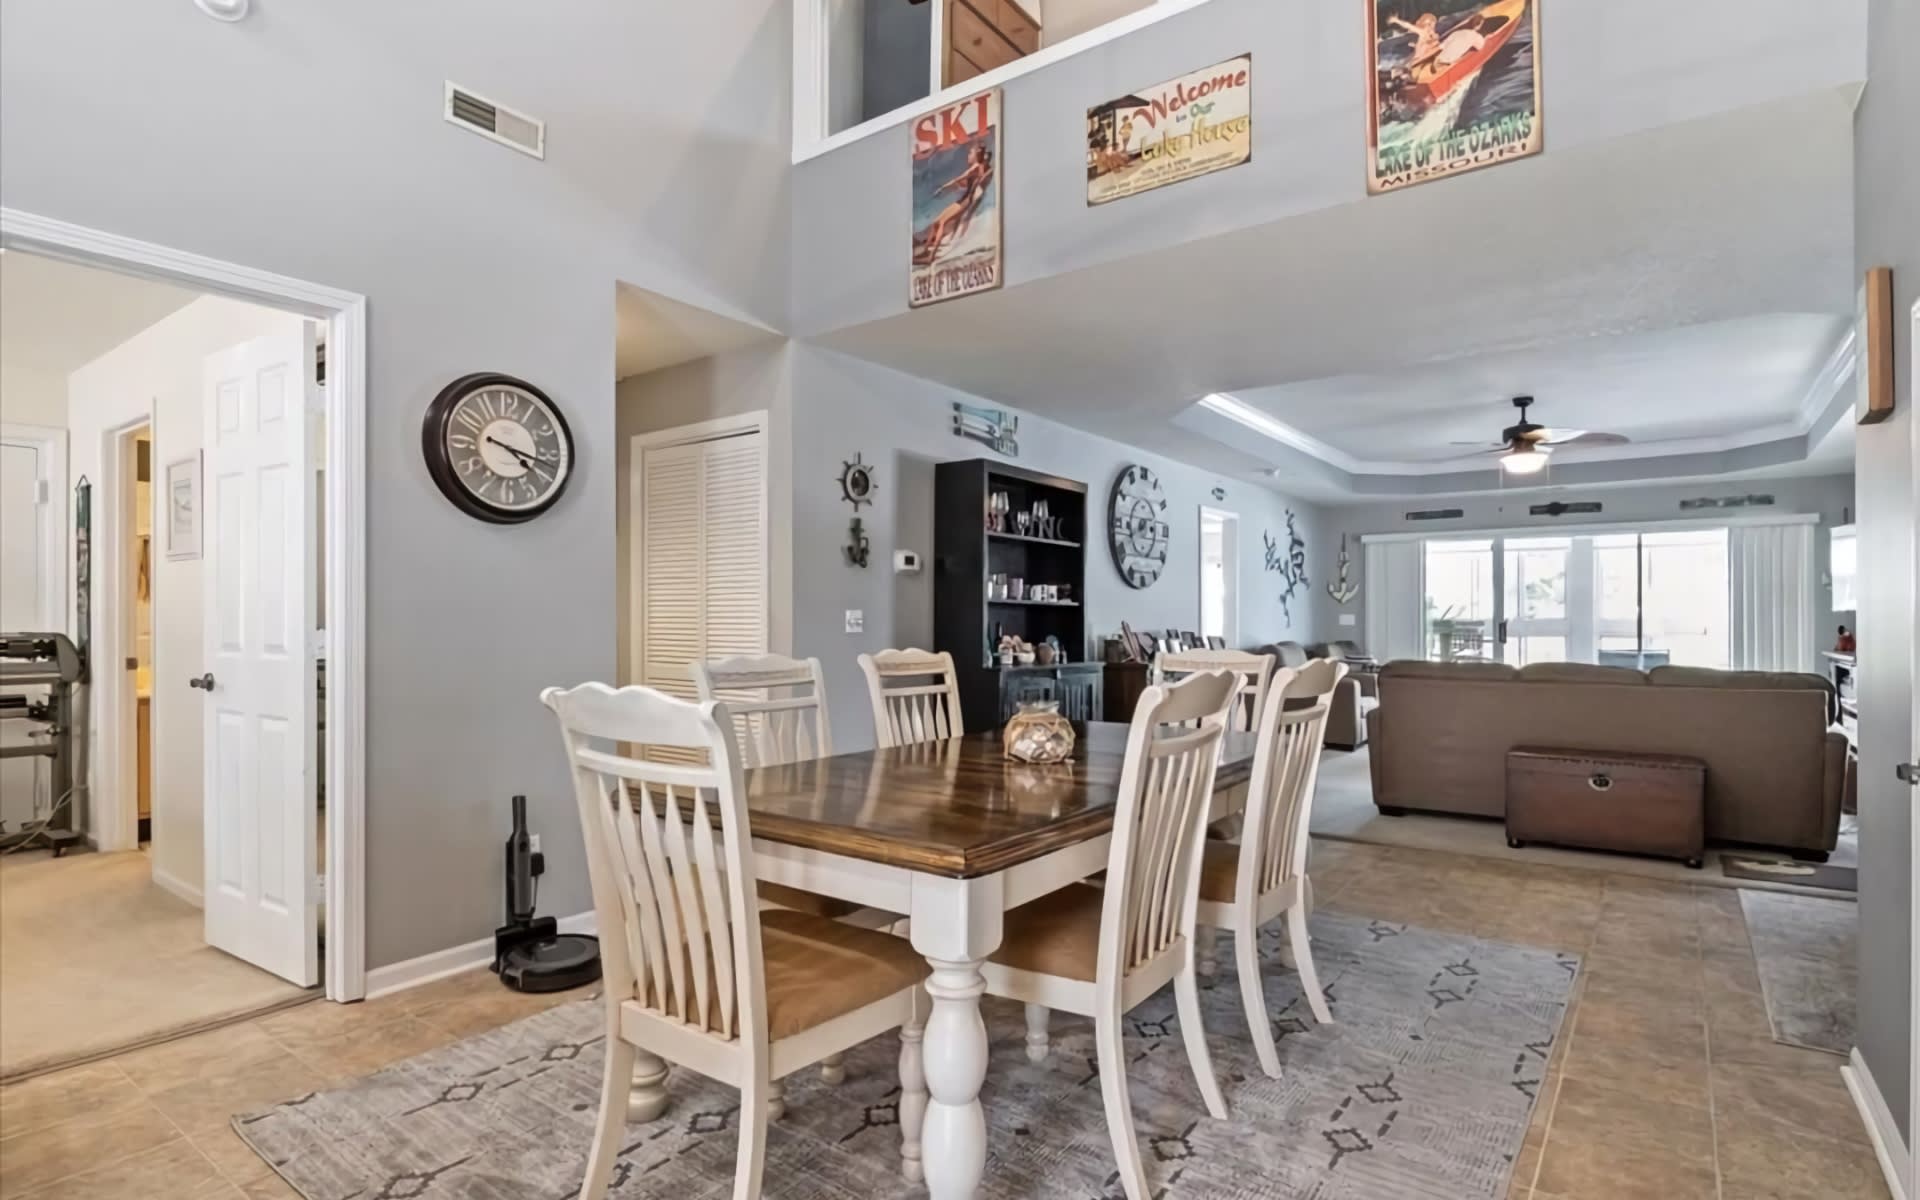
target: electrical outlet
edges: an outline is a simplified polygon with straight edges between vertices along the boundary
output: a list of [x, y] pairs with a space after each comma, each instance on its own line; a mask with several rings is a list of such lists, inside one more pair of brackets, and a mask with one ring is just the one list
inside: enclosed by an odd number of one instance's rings
[[537, 854], [541, 853], [541, 836], [537, 833], [533, 833], [530, 838], [530, 849], [532, 853]]
[[859, 609], [845, 610], [845, 632], [851, 634], [864, 632], [864, 611]]

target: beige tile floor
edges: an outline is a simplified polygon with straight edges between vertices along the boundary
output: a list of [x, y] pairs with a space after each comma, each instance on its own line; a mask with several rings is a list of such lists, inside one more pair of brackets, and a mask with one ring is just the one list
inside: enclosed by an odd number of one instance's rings
[[[1579, 950], [1587, 962], [1509, 1196], [1549, 1200], [1692, 1200], [1841, 1200], [1888, 1195], [1839, 1073], [1839, 1057], [1773, 1044], [1736, 892], [1621, 876], [1363, 845], [1316, 846], [1313, 873], [1324, 906], [1456, 932]], [[233, 1200], [295, 1196], [229, 1129], [229, 1115], [345, 1080], [573, 997], [518, 997], [484, 972], [474, 972], [362, 1005], [312, 1004], [0, 1089], [0, 1200], [142, 1196], [146, 1200]]]

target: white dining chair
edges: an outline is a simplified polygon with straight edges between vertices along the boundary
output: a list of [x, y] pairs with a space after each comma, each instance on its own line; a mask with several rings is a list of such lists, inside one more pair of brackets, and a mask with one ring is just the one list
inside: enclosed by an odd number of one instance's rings
[[1191, 649], [1178, 652], [1160, 654], [1154, 660], [1152, 683], [1162, 684], [1195, 672], [1224, 670], [1232, 672], [1242, 683], [1231, 725], [1236, 730], [1249, 731], [1257, 727], [1268, 695], [1275, 662], [1270, 655], [1224, 649]]
[[1282, 1073], [1265, 1001], [1259, 963], [1258, 930], [1268, 922], [1285, 914], [1292, 962], [1316, 1022], [1333, 1023], [1312, 955], [1307, 923], [1311, 900], [1307, 885], [1308, 828], [1324, 733], [1335, 689], [1348, 671], [1344, 663], [1318, 659], [1278, 683], [1259, 728], [1240, 844], [1210, 841], [1203, 847], [1197, 918], [1200, 927], [1231, 931], [1242, 998], [1258, 1058], [1266, 1074], [1277, 1079]]
[[871, 655], [862, 654], [857, 659], [867, 683], [874, 716], [877, 744], [881, 749], [963, 736], [964, 730], [956, 673], [951, 655], [945, 651], [934, 653], [916, 649], [887, 649]]
[[[760, 1195], [768, 1122], [781, 1108], [780, 1079], [899, 1027], [903, 1173], [916, 1180], [927, 1093], [921, 1050], [927, 965], [905, 940], [798, 912], [761, 909], [757, 902], [739, 751], [725, 704], [684, 702], [651, 689], [588, 683], [569, 690], [547, 689], [540, 698], [557, 715], [576, 790], [601, 947], [607, 1038], [602, 1095], [580, 1200], [603, 1200], [622, 1145], [637, 1050], [683, 1066], [742, 1092], [733, 1200], [749, 1200]], [[642, 761], [619, 753], [624, 742], [705, 752], [706, 763]]]
[[1140, 696], [1130, 730], [1118, 791], [1104, 889], [1071, 884], [1005, 913], [1001, 946], [982, 968], [988, 993], [1027, 1004], [1027, 1056], [1037, 1061], [1047, 1053], [1047, 1014], [1055, 1008], [1094, 1018], [1097, 1065], [1119, 1175], [1129, 1200], [1148, 1200], [1149, 1193], [1134, 1128], [1127, 1085], [1122, 1017], [1172, 980], [1183, 1039], [1199, 1091], [1212, 1117], [1226, 1119], [1227, 1106], [1214, 1076], [1201, 1019], [1192, 947], [1200, 856], [1223, 735], [1237, 685], [1230, 672], [1201, 672], [1169, 686], [1150, 686]]

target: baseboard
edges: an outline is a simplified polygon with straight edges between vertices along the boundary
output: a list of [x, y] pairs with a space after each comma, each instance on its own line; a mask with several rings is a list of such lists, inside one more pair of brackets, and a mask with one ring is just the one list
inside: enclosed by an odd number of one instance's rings
[[199, 908], [204, 908], [203, 888], [188, 883], [163, 871], [156, 866], [152, 869], [151, 876], [153, 883], [163, 890]]
[[1913, 1194], [1913, 1181], [1907, 1178], [1910, 1160], [1905, 1140], [1864, 1060], [1856, 1047], [1849, 1053], [1849, 1063], [1841, 1068], [1842, 1075], [1866, 1129], [1893, 1200], [1908, 1200]]
[[[375, 999], [490, 964], [493, 960], [494, 948], [493, 937], [488, 937], [386, 966], [369, 969], [367, 973], [366, 1000]], [[561, 933], [592, 934], [596, 933], [596, 913], [590, 911], [559, 919], [558, 928]]]

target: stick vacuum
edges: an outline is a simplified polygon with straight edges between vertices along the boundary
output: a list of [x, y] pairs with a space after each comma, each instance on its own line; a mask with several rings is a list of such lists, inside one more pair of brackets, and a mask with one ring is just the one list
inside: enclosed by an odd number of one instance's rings
[[539, 877], [545, 872], [544, 854], [534, 853], [526, 818], [526, 796], [512, 796], [512, 829], [505, 845], [505, 924], [496, 930], [493, 969], [509, 987], [526, 992], [543, 993], [575, 988], [601, 978], [601, 966], [597, 938], [585, 935], [559, 934], [554, 917], [535, 917]]

